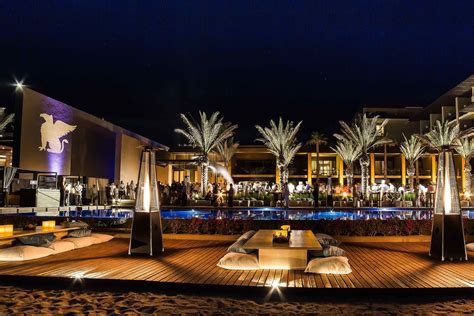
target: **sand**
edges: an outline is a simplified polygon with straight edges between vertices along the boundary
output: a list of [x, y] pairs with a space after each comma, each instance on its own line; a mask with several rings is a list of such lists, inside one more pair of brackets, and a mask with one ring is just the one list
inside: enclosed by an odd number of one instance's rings
[[258, 302], [250, 300], [219, 297], [176, 295], [168, 295], [153, 293], [119, 292], [90, 292], [62, 290], [35, 290], [9, 286], [0, 286], [0, 315], [25, 314], [68, 314], [130, 315], [139, 313], [152, 314], [216, 314], [220, 315], [287, 314], [299, 315], [308, 313], [315, 314], [420, 314], [442, 313], [459, 314], [474, 314], [474, 299], [445, 299], [441, 301], [417, 302], [412, 301], [407, 303], [399, 300], [395, 301], [387, 299], [391, 303], [355, 300], [330, 302], [326, 299], [319, 302]]

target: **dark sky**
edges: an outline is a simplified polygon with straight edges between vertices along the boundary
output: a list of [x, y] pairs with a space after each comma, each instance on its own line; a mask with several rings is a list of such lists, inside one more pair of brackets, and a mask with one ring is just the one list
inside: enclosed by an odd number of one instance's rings
[[330, 135], [338, 128], [338, 119], [349, 120], [362, 105], [377, 106], [425, 106], [474, 71], [474, 1], [301, 1], [117, 1], [18, 1], [0, 0], [0, 104], [11, 105], [13, 89], [7, 85], [16, 76], [38, 91], [168, 145], [183, 142], [172, 130], [180, 124], [178, 113], [220, 110], [225, 119], [240, 124], [236, 139], [251, 144], [256, 135], [254, 124], [264, 124], [280, 115], [291, 120], [303, 120], [302, 141], [313, 129]]

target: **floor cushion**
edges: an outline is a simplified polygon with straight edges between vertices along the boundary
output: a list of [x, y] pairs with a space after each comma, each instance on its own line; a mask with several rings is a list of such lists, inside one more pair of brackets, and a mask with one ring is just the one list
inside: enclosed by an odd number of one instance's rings
[[93, 245], [96, 240], [93, 237], [89, 236], [85, 236], [87, 237], [83, 237], [65, 238], [61, 240], [63, 241], [67, 241], [73, 243], [76, 249], [87, 247]]
[[474, 251], [474, 243], [470, 243], [466, 244], [466, 249], [469, 251]]
[[75, 238], [81, 237], [90, 236], [92, 232], [91, 233], [91, 229], [86, 228], [82, 228], [80, 229], [69, 231], [67, 236], [70, 237], [77, 237]]
[[327, 274], [348, 274], [352, 272], [351, 268], [348, 262], [348, 258], [340, 256], [334, 256], [336, 257], [318, 258], [312, 259], [308, 264], [304, 272], [310, 273]]
[[86, 223], [81, 221], [72, 221], [70, 222], [66, 222], [62, 223], [63, 227], [67, 228], [78, 227], [83, 228], [87, 228], [90, 226]]
[[228, 247], [227, 252], [232, 253], [240, 253], [247, 254], [257, 251], [254, 249], [245, 249], [243, 248], [244, 244], [249, 240], [246, 239], [240, 239], [238, 240]]
[[48, 247], [54, 250], [58, 253], [66, 252], [67, 251], [74, 250], [75, 248], [75, 244], [69, 241], [59, 240], [56, 241], [55, 241]]
[[92, 233], [90, 237], [94, 239], [94, 244], [98, 244], [100, 243], [107, 242], [114, 238], [112, 235], [96, 233]]
[[340, 244], [340, 242], [336, 240], [336, 239], [329, 235], [321, 233], [320, 233], [315, 234], [315, 235], [319, 242], [322, 246], [339, 246]]
[[336, 246], [325, 246], [323, 249], [323, 253], [324, 257], [340, 256], [344, 256], [345, 255], [345, 251], [342, 249]]
[[240, 240], [247, 240], [251, 238], [256, 232], [257, 231], [250, 230], [243, 234], [237, 239]]
[[54, 241], [56, 237], [53, 233], [49, 233], [47, 234], [41, 234], [18, 237], [17, 237], [15, 241], [15, 244], [20, 245], [27, 245], [43, 247], [47, 247]]
[[54, 250], [46, 247], [39, 247], [27, 245], [22, 246], [14, 246], [8, 248], [0, 249], [0, 261], [21, 261], [37, 259], [49, 256], [58, 253]]
[[254, 254], [230, 253], [228, 253], [223, 257], [221, 258], [217, 265], [222, 268], [230, 270], [255, 270], [259, 269], [259, 266], [257, 256]]

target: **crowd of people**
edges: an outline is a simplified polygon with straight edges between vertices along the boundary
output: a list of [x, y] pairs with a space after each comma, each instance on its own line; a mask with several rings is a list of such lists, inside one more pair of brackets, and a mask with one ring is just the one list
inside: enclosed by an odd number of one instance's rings
[[[315, 207], [321, 204], [332, 206], [335, 200], [351, 201], [354, 206], [368, 206], [367, 202], [391, 203], [402, 200], [410, 200], [413, 207], [433, 206], [435, 187], [433, 182], [425, 186], [419, 183], [412, 189], [408, 186], [398, 186], [388, 181], [382, 180], [377, 184], [372, 184], [369, 188], [369, 196], [364, 197], [359, 183], [354, 184], [350, 189], [347, 185], [333, 184], [330, 178], [324, 181], [315, 182], [311, 185], [307, 182], [300, 181], [296, 184], [289, 182], [282, 185], [281, 189], [277, 183], [258, 181], [244, 181], [233, 184], [228, 184], [224, 182], [209, 182], [205, 196], [201, 195], [200, 183], [191, 183], [187, 177], [183, 182], [174, 182], [170, 185], [158, 183], [161, 205], [178, 205], [185, 206], [189, 204], [188, 200], [199, 200], [203, 199], [209, 201], [212, 206], [225, 206], [232, 207], [235, 199], [270, 200], [271, 205], [289, 207], [290, 201], [303, 199], [312, 200]], [[113, 204], [120, 200], [135, 200], [138, 186], [133, 181], [125, 183], [122, 181], [117, 185], [112, 181], [102, 190], [95, 184], [89, 187], [79, 181], [66, 181], [63, 185], [63, 198], [62, 205], [66, 206], [73, 205], [82, 206], [85, 200], [90, 205]]]
[[369, 196], [364, 197], [360, 184], [356, 182], [350, 189], [347, 185], [333, 184], [330, 178], [324, 182], [315, 182], [311, 185], [307, 182], [300, 181], [296, 184], [290, 182], [284, 183], [281, 190], [278, 184], [270, 182], [246, 181], [233, 184], [219, 183], [209, 183], [205, 196], [201, 197], [200, 184], [187, 181], [174, 182], [170, 185], [160, 184], [160, 197], [163, 205], [187, 205], [189, 199], [204, 199], [210, 201], [212, 206], [227, 206], [232, 207], [235, 198], [250, 198], [258, 200], [264, 200], [266, 195], [272, 201], [274, 206], [278, 205], [288, 207], [291, 199], [299, 199], [304, 198], [319, 201], [318, 206], [323, 198], [325, 205], [331, 206], [336, 198], [353, 202], [353, 205], [361, 206], [368, 202], [392, 202], [409, 199], [414, 207], [432, 206], [435, 189], [435, 183], [429, 183], [425, 186], [418, 182], [412, 190], [409, 186], [395, 185], [389, 181], [382, 180], [377, 184], [372, 184], [369, 188]]

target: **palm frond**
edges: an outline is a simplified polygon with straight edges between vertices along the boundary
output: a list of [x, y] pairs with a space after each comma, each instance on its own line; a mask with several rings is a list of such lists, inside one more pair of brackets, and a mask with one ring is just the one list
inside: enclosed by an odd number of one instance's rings
[[411, 135], [411, 136], [408, 140], [404, 134], [403, 133], [404, 140], [400, 146], [400, 150], [405, 157], [408, 161], [410, 166], [413, 166], [418, 159], [421, 158], [425, 151], [426, 147], [419, 137], [415, 135]]
[[285, 125], [281, 117], [280, 117], [277, 125], [272, 119], [270, 122], [270, 127], [264, 127], [257, 125], [256, 126], [257, 131], [261, 134], [262, 138], [257, 138], [256, 141], [263, 143], [276, 158], [278, 164], [284, 167], [290, 165], [294, 157], [303, 144], [297, 142], [296, 136], [303, 121], [300, 121], [295, 127], [293, 121], [287, 121]]
[[379, 123], [378, 122], [379, 115], [372, 118], [368, 118], [365, 113], [364, 115], [358, 118], [350, 125], [340, 120], [341, 130], [341, 134], [334, 134], [335, 138], [341, 141], [350, 142], [361, 146], [362, 153], [365, 154], [373, 147], [390, 143], [390, 140], [380, 135], [379, 128], [383, 129], [388, 122], [386, 119]]
[[446, 149], [450, 150], [460, 146], [463, 139], [474, 135], [474, 128], [471, 128], [461, 131], [458, 123], [446, 121], [442, 123], [438, 120], [435, 124], [434, 128], [429, 132], [427, 134], [418, 136], [423, 142], [435, 150], [440, 151]]
[[223, 123], [223, 118], [219, 116], [219, 112], [213, 112], [209, 118], [205, 112], [199, 111], [199, 121], [196, 121], [191, 115], [187, 116], [183, 114], [180, 116], [185, 126], [185, 129], [176, 128], [175, 132], [184, 136], [193, 148], [198, 148], [202, 155], [206, 156], [215, 149], [217, 145], [233, 135], [235, 130], [239, 126], [235, 124]]
[[471, 159], [474, 154], [474, 138], [469, 138], [465, 137], [459, 141], [459, 146], [455, 147], [456, 151], [467, 161]]
[[360, 144], [356, 144], [352, 142], [345, 139], [338, 141], [335, 147], [331, 147], [332, 151], [333, 150], [339, 155], [346, 165], [351, 165], [360, 157], [362, 153], [361, 146]]

